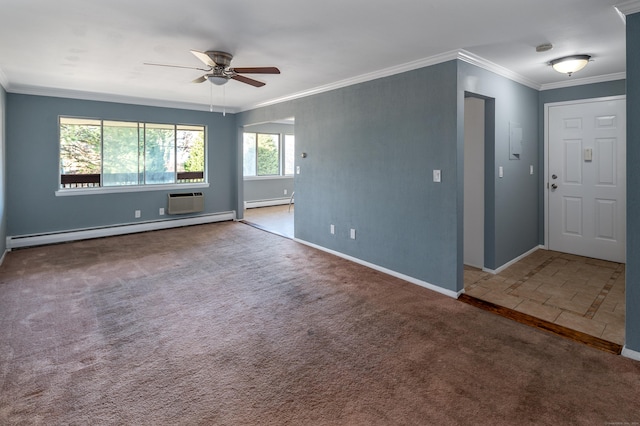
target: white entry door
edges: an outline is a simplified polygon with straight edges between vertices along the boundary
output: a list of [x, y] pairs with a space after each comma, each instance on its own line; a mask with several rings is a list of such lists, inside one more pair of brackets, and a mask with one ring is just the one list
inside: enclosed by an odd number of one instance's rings
[[626, 113], [625, 100], [621, 98], [587, 101], [581, 103], [552, 106], [548, 107], [548, 189], [548, 247], [552, 250], [618, 262], [625, 262], [626, 202]]

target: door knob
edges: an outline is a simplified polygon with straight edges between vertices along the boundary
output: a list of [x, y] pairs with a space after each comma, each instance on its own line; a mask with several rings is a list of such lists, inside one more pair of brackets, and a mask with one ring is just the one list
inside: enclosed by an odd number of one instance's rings
[[557, 175], [553, 174], [552, 177], [552, 179], [557, 179]]
[[558, 186], [554, 183], [554, 184], [551, 185], [551, 188], [555, 190], [555, 188], [556, 190]]

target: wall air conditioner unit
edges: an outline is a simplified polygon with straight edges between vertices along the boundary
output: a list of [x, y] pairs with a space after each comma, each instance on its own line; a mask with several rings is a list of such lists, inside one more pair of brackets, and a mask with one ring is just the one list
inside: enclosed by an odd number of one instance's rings
[[178, 214], [195, 213], [204, 211], [204, 196], [202, 192], [194, 192], [192, 193], [180, 193], [168, 194], [168, 208], [167, 210], [169, 215]]

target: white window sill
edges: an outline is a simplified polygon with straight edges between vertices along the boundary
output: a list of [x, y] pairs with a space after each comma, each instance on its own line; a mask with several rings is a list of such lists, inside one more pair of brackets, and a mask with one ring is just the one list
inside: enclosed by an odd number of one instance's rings
[[97, 195], [117, 193], [143, 192], [156, 191], [181, 190], [205, 188], [209, 188], [209, 183], [186, 183], [182, 184], [169, 184], [147, 185], [116, 186], [110, 187], [80, 188], [59, 189], [55, 192], [55, 196], [67, 196], [90, 195]]

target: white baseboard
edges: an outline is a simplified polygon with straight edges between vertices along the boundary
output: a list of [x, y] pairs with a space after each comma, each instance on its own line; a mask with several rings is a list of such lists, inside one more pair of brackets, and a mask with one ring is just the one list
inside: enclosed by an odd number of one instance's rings
[[631, 359], [633, 359], [637, 361], [640, 361], [640, 352], [629, 349], [625, 346], [624, 346], [622, 350], [621, 355]]
[[336, 251], [296, 238], [294, 238], [295, 241], [300, 243], [337, 256], [386, 274], [420, 286], [447, 296], [456, 299], [465, 291], [455, 292], [403, 274], [357, 258], [345, 254], [340, 252]]
[[535, 247], [527, 252], [519, 256], [494, 270], [483, 268], [483, 271], [486, 272], [493, 274], [497, 274], [501, 272], [510, 266], [514, 264], [540, 249], [544, 249], [544, 246], [540, 245], [536, 247]]
[[273, 206], [280, 205], [287, 205], [290, 201], [290, 197], [286, 197], [288, 198], [283, 198], [263, 200], [245, 201], [244, 206], [245, 204], [245, 209], [249, 209], [253, 208]]
[[232, 220], [236, 219], [236, 211], [225, 212], [205, 215], [193, 216], [185, 218], [154, 221], [130, 224], [123, 224], [97, 228], [70, 230], [51, 233], [33, 235], [9, 236], [6, 239], [7, 250], [19, 248], [95, 238], [105, 237], [133, 233], [165, 229], [184, 226], [218, 222]]

